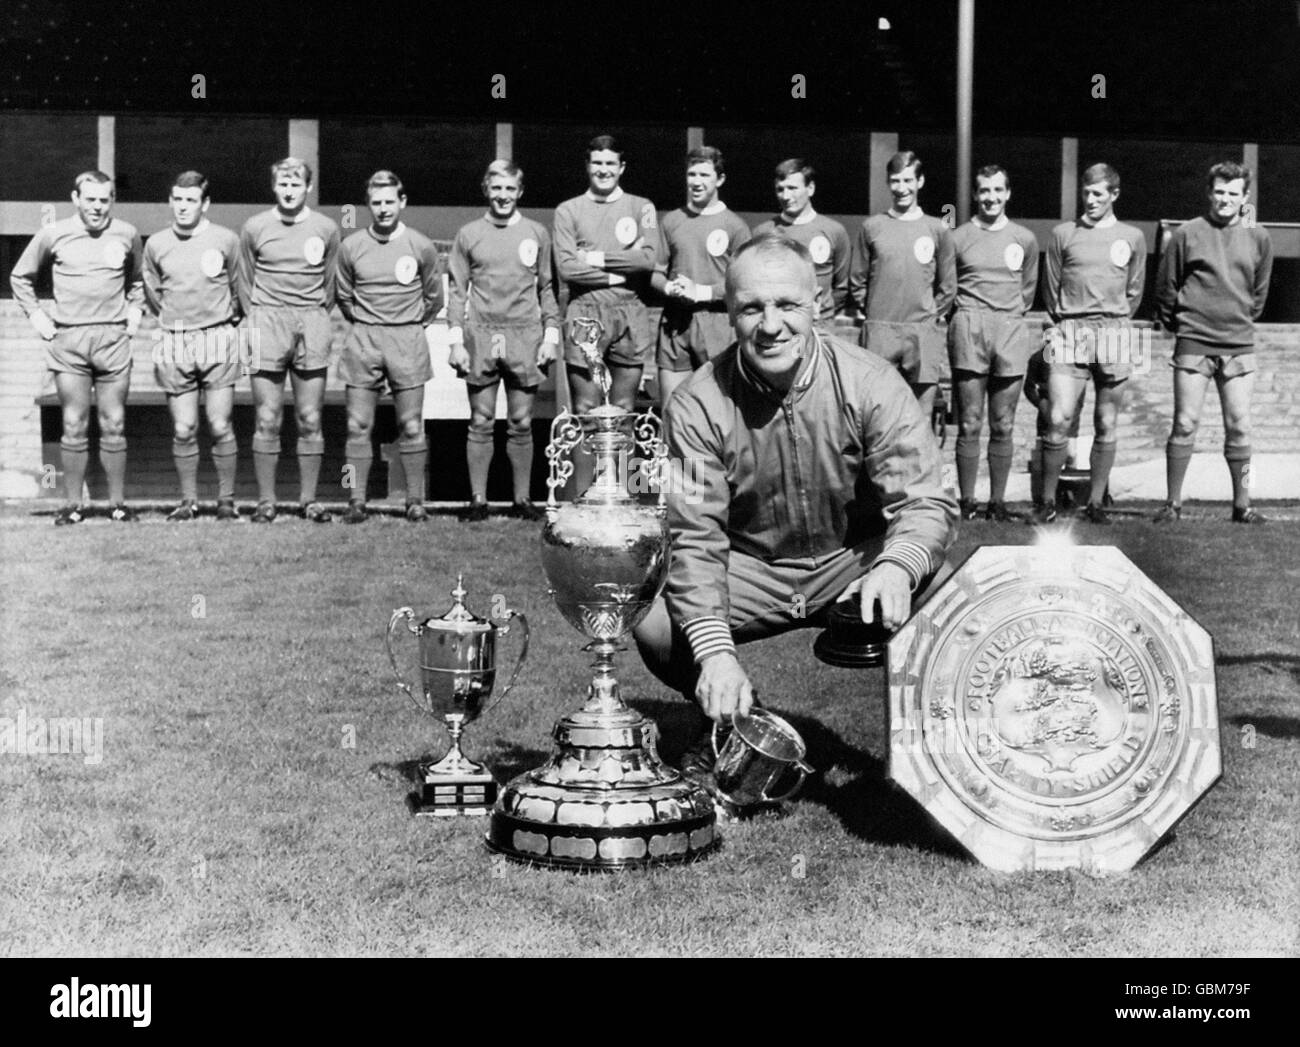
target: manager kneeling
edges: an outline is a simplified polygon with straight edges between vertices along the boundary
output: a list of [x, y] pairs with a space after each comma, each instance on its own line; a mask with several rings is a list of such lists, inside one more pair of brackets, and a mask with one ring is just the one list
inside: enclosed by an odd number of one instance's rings
[[734, 256], [726, 277], [727, 304], [738, 341], [679, 387], [664, 411], [670, 458], [698, 482], [668, 494], [668, 512], [673, 544], [666, 589], [635, 633], [645, 664], [663, 682], [697, 699], [706, 715], [718, 721], [750, 708], [754, 689], [736, 654], [736, 645], [823, 623], [832, 604], [860, 592], [864, 620], [871, 621], [877, 598], [885, 626], [897, 627], [909, 617], [913, 594], [939, 569], [956, 533], [957, 503], [942, 487], [939, 447], [909, 388], [891, 365], [815, 328], [817, 285], [813, 262], [801, 244], [768, 234], [751, 240]]

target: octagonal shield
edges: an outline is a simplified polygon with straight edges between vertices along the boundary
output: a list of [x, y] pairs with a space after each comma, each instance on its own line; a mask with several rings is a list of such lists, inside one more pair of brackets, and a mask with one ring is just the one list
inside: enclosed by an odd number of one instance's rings
[[1209, 634], [1115, 547], [990, 546], [977, 549], [889, 643], [890, 774], [980, 862], [1000, 871], [1076, 868], [1098, 875], [1128, 870], [1149, 851], [1221, 776], [1221, 757], [1213, 650]]

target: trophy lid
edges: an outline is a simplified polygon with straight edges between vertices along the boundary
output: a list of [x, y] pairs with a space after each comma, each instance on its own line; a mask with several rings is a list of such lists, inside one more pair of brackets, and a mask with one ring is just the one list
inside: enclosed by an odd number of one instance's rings
[[458, 573], [456, 587], [450, 591], [454, 599], [452, 607], [441, 617], [428, 619], [424, 624], [425, 629], [441, 629], [459, 632], [484, 631], [494, 630], [496, 626], [488, 620], [475, 615], [465, 606], [464, 599], [467, 593], [463, 586], [463, 573]]

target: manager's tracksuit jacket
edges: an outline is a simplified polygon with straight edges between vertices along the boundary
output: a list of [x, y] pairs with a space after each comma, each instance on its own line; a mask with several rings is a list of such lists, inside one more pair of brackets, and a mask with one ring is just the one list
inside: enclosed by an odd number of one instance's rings
[[[675, 393], [666, 410], [665, 427], [670, 456], [695, 476], [688, 492], [670, 491], [667, 501], [673, 547], [665, 597], [671, 620], [687, 634], [695, 659], [732, 647], [727, 567], [733, 551], [747, 561], [746, 569], [813, 570], [835, 557], [854, 556], [863, 575], [875, 562], [893, 562], [909, 573], [914, 589], [941, 566], [956, 533], [957, 505], [942, 485], [939, 448], [912, 392], [891, 364], [835, 337], [813, 333], [805, 369], [784, 397], [746, 367], [735, 344], [703, 367]], [[840, 596], [836, 593], [806, 595], [809, 614]]]

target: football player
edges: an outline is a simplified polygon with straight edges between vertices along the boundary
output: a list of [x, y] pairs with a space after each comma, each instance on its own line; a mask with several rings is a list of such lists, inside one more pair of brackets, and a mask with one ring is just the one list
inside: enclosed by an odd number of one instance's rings
[[338, 226], [330, 219], [306, 206], [312, 186], [312, 171], [306, 162], [290, 156], [270, 168], [276, 206], [247, 220], [240, 234], [240, 296], [252, 349], [251, 384], [257, 414], [253, 446], [259, 501], [252, 518], [255, 523], [271, 523], [277, 515], [275, 482], [279, 457], [285, 373], [291, 376], [298, 433], [296, 448], [300, 479], [299, 513], [304, 519], [325, 523], [333, 518], [315, 498], [324, 447], [321, 418], [332, 339], [329, 311], [335, 300], [335, 261], [340, 242]]
[[348, 237], [340, 247], [337, 260], [337, 302], [351, 327], [338, 371], [345, 384], [348, 421], [346, 460], [353, 492], [343, 521], [354, 524], [366, 521], [366, 493], [373, 452], [371, 438], [377, 402], [385, 383], [391, 391], [400, 434], [398, 446], [406, 482], [406, 519], [416, 522], [425, 520], [424, 493], [427, 451], [423, 414], [425, 383], [432, 378], [428, 339], [430, 326], [442, 306], [441, 265], [432, 240], [405, 225], [400, 218], [408, 200], [401, 180], [389, 170], [378, 170], [366, 182], [365, 195], [372, 218], [371, 226]]
[[1120, 175], [1106, 163], [1089, 166], [1081, 178], [1083, 215], [1054, 227], [1046, 254], [1045, 305], [1053, 325], [1045, 333], [1050, 418], [1049, 433], [1043, 444], [1042, 502], [1035, 508], [1033, 523], [1049, 523], [1055, 519], [1057, 487], [1068, 452], [1069, 428], [1078, 403], [1080, 382], [1094, 381], [1094, 436], [1090, 457], [1090, 494], [1082, 515], [1094, 524], [1110, 524], [1103, 502], [1115, 456], [1118, 413], [1126, 383], [1133, 369], [1131, 320], [1142, 300], [1146, 261], [1146, 242], [1141, 230], [1119, 221], [1113, 210], [1120, 193]]
[[532, 414], [537, 389], [556, 354], [561, 337], [559, 314], [553, 290], [551, 239], [545, 227], [517, 211], [524, 186], [523, 170], [508, 160], [497, 160], [489, 164], [482, 182], [488, 213], [458, 230], [449, 259], [450, 289], [448, 314], [451, 365], [467, 382], [471, 413], [466, 452], [473, 500], [461, 520], [476, 523], [488, 518], [487, 483], [493, 448], [495, 409], [499, 384], [505, 382], [508, 414], [507, 453], [513, 477], [513, 516], [527, 520], [540, 520], [544, 513], [529, 500], [533, 457]]
[[818, 280], [817, 309], [816, 319], [819, 328], [829, 331], [834, 315], [844, 310], [848, 301], [851, 248], [848, 233], [840, 223], [815, 211], [812, 200], [816, 190], [815, 171], [810, 163], [798, 157], [779, 162], [774, 171], [776, 196], [782, 213], [754, 228], [754, 236], [772, 233], [784, 236], [803, 245], [812, 257]]
[[[42, 227], [23, 252], [10, 275], [14, 297], [46, 345], [47, 365], [52, 370], [61, 407], [63, 430], [60, 442], [66, 501], [54, 519], [57, 526], [82, 522], [86, 511], [81, 501], [88, 456], [88, 424], [93, 390], [100, 427], [99, 451], [109, 488], [110, 520], [133, 523], [138, 517], [125, 503], [126, 439], [124, 433], [124, 412], [132, 363], [130, 341], [142, 318], [141, 244], [135, 227], [111, 215], [116, 196], [112, 177], [99, 171], [85, 171], [77, 176], [71, 196], [77, 215]], [[35, 282], [45, 265], [52, 267], [54, 309], [47, 315], [36, 297]]]
[[1005, 208], [1011, 196], [1010, 177], [1004, 168], [992, 164], [976, 172], [974, 190], [977, 213], [952, 235], [957, 282], [955, 308], [948, 327], [948, 348], [959, 423], [956, 457], [962, 518], [971, 520], [978, 514], [974, 496], [979, 462], [979, 447], [987, 397], [990, 434], [988, 448], [990, 495], [985, 517], [1002, 521], [1010, 518], [1005, 505], [1005, 492], [1012, 462], [1014, 416], [1032, 347], [1024, 313], [1032, 306], [1037, 286], [1039, 250], [1034, 233], [1008, 219]]
[[619, 183], [625, 169], [625, 151], [611, 135], [599, 135], [588, 143], [586, 164], [589, 186], [584, 194], [559, 204], [554, 217], [554, 253], [556, 269], [569, 291], [566, 319], [565, 360], [573, 409], [581, 415], [602, 401], [597, 375], [573, 336], [569, 323], [576, 318], [591, 317], [604, 325], [595, 349], [608, 369], [611, 403], [631, 411], [652, 342], [646, 304], [660, 248], [660, 236], [655, 206], [648, 200], [624, 192]]
[[654, 287], [668, 298], [661, 317], [656, 359], [658, 369], [660, 405], [666, 404], [676, 387], [694, 371], [733, 342], [733, 333], [725, 305], [724, 280], [728, 262], [736, 250], [751, 238], [747, 225], [719, 199], [718, 192], [725, 180], [722, 152], [709, 146], [691, 150], [686, 157], [687, 204], [665, 216], [661, 227], [662, 243], [659, 265], [651, 280]]
[[1156, 283], [1158, 321], [1176, 335], [1173, 361], [1175, 418], [1166, 449], [1168, 503], [1156, 515], [1157, 522], [1177, 521], [1181, 514], [1181, 493], [1209, 383], [1213, 379], [1219, 394], [1225, 433], [1224, 453], [1233, 485], [1233, 522], [1255, 524], [1266, 520], [1250, 503], [1251, 418], [1250, 406], [1255, 374], [1254, 325], [1264, 308], [1271, 276], [1272, 246], [1266, 229], [1243, 220], [1243, 209], [1249, 198], [1251, 170], [1235, 162], [1214, 164], [1207, 176], [1208, 213], [1177, 228], [1161, 258]]
[[893, 204], [887, 212], [867, 217], [858, 231], [850, 274], [850, 294], [864, 318], [859, 344], [895, 365], [911, 387], [926, 418], [931, 416], [944, 361], [946, 337], [942, 322], [957, 293], [952, 236], [944, 220], [923, 213], [918, 196], [925, 183], [921, 158], [909, 150], [892, 155], [885, 168]]
[[170, 521], [190, 521], [197, 516], [198, 424], [200, 390], [213, 443], [211, 453], [218, 480], [218, 520], [239, 519], [233, 496], [238, 448], [231, 422], [235, 387], [242, 365], [238, 336], [239, 304], [236, 276], [238, 269], [238, 237], [233, 231], [210, 221], [206, 216], [210, 204], [209, 181], [202, 173], [190, 170], [175, 176], [169, 198], [173, 225], [149, 237], [144, 252], [144, 291], [147, 303], [159, 322], [155, 359], [155, 379], [166, 393], [173, 424], [173, 457], [180, 483], [181, 503], [166, 517]]

